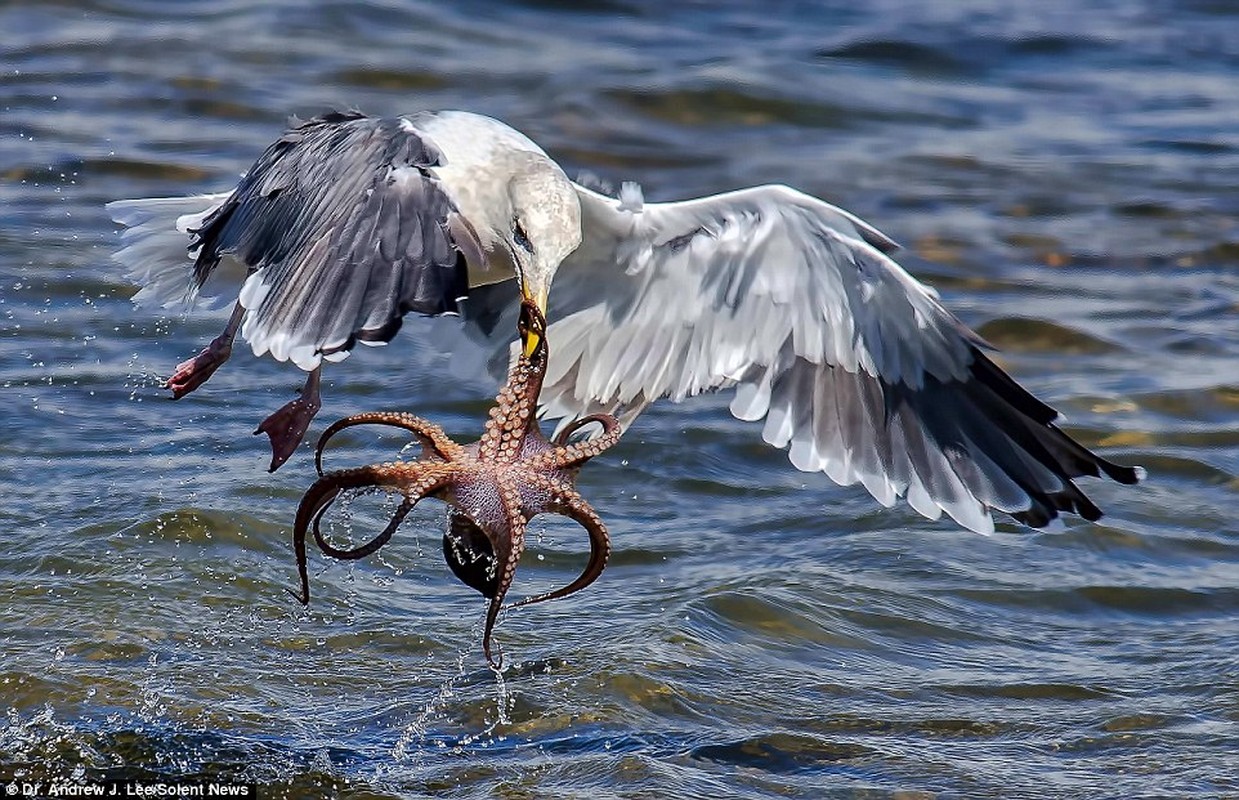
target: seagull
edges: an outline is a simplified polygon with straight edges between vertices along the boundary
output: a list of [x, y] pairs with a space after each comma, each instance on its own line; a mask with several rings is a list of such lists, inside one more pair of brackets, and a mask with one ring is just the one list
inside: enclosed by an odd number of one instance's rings
[[320, 370], [357, 347], [391, 342], [406, 315], [462, 314], [466, 332], [492, 345], [505, 366], [518, 355], [510, 337], [521, 302], [531, 302], [551, 321], [545, 336], [555, 341], [540, 398], [540, 413], [567, 426], [589, 415], [614, 414], [625, 430], [650, 403], [666, 397], [675, 403], [705, 392], [733, 389], [730, 412], [740, 420], [760, 422], [763, 440], [787, 451], [795, 469], [824, 473], [839, 485], [861, 484], [884, 507], [902, 499], [929, 520], [945, 514], [967, 530], [993, 532], [995, 510], [1031, 527], [1043, 527], [1064, 511], [1095, 521], [1103, 514], [1075, 481], [1091, 475], [1133, 485], [1144, 477], [1144, 469], [1114, 464], [1078, 443], [1054, 424], [1059, 414], [1011, 379], [986, 353], [992, 348], [944, 307], [937, 294], [892, 260], [899, 245], [870, 225], [838, 207], [784, 185], [764, 185], [681, 202], [646, 203], [638, 186], [628, 182], [614, 198], [573, 182], [534, 141], [496, 119], [463, 111], [426, 112], [386, 118], [339, 111], [292, 123], [229, 191], [192, 197], [122, 200], [107, 205], [123, 229], [117, 257], [140, 288], [134, 302], [171, 308], [180, 304], [235, 299], [226, 329], [197, 355], [177, 367], [167, 384], [177, 399], [201, 386], [228, 358], [238, 332], [257, 355], [291, 362], [308, 373], [301, 394], [258, 427], [271, 438], [274, 471], [295, 451], [320, 405]]

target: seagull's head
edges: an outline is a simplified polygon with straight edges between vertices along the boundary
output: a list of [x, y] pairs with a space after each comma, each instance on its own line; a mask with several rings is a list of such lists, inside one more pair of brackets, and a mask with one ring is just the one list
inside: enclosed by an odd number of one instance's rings
[[[507, 189], [512, 212], [503, 238], [511, 254], [523, 298], [532, 303], [545, 316], [551, 283], [561, 262], [580, 245], [582, 237], [580, 203], [573, 185], [554, 163], [544, 159], [532, 159], [511, 178]], [[527, 354], [537, 346], [537, 342], [526, 339], [524, 343]]]

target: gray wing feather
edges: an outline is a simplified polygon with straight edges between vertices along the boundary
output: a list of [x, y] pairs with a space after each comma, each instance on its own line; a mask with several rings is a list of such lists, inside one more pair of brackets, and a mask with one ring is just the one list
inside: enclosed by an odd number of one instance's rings
[[1058, 414], [1017, 385], [983, 354], [984, 343], [943, 307], [932, 290], [919, 283], [887, 256], [894, 243], [844, 211], [785, 187], [772, 185], [683, 203], [651, 204], [607, 198], [581, 188], [586, 241], [560, 268], [551, 297], [551, 359], [541, 398], [548, 416], [573, 417], [605, 410], [629, 421], [660, 396], [680, 400], [707, 390], [735, 387], [732, 412], [743, 420], [764, 420], [763, 439], [788, 451], [792, 464], [805, 471], [822, 471], [842, 485], [860, 482], [885, 506], [902, 496], [921, 514], [935, 519], [945, 512], [970, 530], [992, 531], [991, 509], [1002, 510], [1031, 525], [1043, 525], [1065, 510], [1096, 520], [1101, 511], [1072, 483], [1075, 476], [1104, 474], [1125, 484], [1138, 481], [1140, 470], [1117, 466], [1084, 449], [1052, 424]]
[[375, 119], [353, 112], [329, 114], [295, 126], [262, 154], [228, 199], [195, 230], [191, 248], [198, 248], [193, 277], [197, 286], [205, 283], [223, 255], [231, 255], [253, 269], [239, 296], [246, 313], [241, 331], [258, 355], [268, 351], [279, 360], [290, 359], [306, 370], [318, 365], [320, 358], [341, 359], [356, 342], [379, 343], [392, 339], [406, 313], [438, 314], [456, 312], [458, 300], [467, 294], [467, 269], [450, 222], [456, 206], [429, 170], [442, 160], [435, 145], [402, 119]]

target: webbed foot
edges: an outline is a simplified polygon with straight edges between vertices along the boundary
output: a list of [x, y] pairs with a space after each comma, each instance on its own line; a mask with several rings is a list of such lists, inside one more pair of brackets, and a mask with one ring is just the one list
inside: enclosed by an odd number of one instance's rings
[[304, 438], [310, 424], [321, 407], [319, 389], [321, 368], [311, 372], [300, 392], [300, 396], [279, 409], [264, 420], [253, 433], [266, 433], [270, 439], [272, 450], [272, 458], [269, 468], [270, 473], [276, 471], [294, 452]]

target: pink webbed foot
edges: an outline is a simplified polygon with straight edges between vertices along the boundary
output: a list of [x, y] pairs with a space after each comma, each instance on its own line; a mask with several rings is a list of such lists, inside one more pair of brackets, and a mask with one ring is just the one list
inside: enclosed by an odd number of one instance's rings
[[303, 439], [311, 422], [321, 407], [319, 388], [320, 369], [315, 369], [310, 375], [301, 390], [298, 398], [288, 403], [269, 416], [259, 425], [253, 434], [266, 433], [270, 439], [273, 456], [268, 471], [273, 472], [283, 465], [294, 452]]
[[233, 336], [224, 334], [214, 340], [199, 353], [190, 359], [178, 364], [172, 376], [164, 383], [164, 387], [172, 390], [174, 399], [178, 399], [193, 391], [207, 381], [219, 367], [227, 361], [231, 354]]
[[174, 401], [193, 391], [207, 381], [219, 367], [223, 365], [230, 357], [234, 340], [244, 314], [244, 309], [237, 303], [223, 332], [194, 357], [178, 364], [172, 376], [164, 383], [164, 387], [172, 390]]

